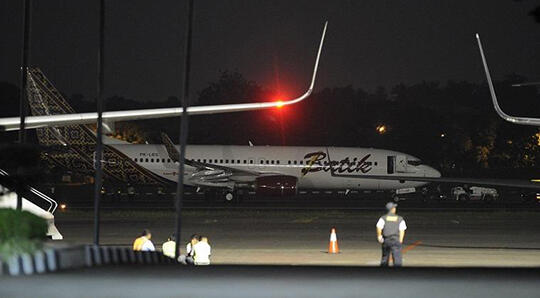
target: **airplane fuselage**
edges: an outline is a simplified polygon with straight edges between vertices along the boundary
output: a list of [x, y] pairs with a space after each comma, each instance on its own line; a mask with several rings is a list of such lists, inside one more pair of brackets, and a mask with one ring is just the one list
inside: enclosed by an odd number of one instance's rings
[[[201, 163], [259, 173], [293, 176], [298, 178], [298, 189], [347, 189], [390, 190], [417, 187], [427, 184], [423, 182], [367, 179], [340, 177], [332, 176], [331, 170], [338, 174], [371, 175], [391, 175], [425, 177], [440, 177], [440, 172], [430, 167], [422, 164], [418, 158], [402, 153], [394, 151], [370, 148], [324, 147], [272, 146], [234, 146], [212, 145], [188, 145], [185, 158]], [[133, 161], [155, 174], [174, 182], [178, 180], [178, 164], [170, 159], [165, 146], [161, 145], [153, 145], [117, 144], [111, 146], [124, 154]], [[186, 166], [184, 184], [196, 186], [190, 178], [196, 171], [195, 167]], [[251, 177], [234, 177], [237, 183], [243, 183], [242, 178], [248, 181]], [[331, 160], [327, 159], [329, 153]]]

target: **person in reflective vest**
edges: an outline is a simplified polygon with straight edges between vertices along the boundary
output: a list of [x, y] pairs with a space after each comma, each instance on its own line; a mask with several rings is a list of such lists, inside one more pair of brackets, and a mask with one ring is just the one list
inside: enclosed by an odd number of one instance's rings
[[380, 217], [376, 225], [377, 240], [382, 246], [381, 266], [386, 268], [389, 264], [389, 258], [391, 254], [394, 261], [394, 267], [398, 267], [402, 266], [402, 245], [407, 227], [404, 219], [396, 213], [397, 204], [392, 202], [386, 203], [387, 214]]
[[155, 251], [155, 248], [151, 240], [152, 236], [151, 232], [147, 229], [145, 229], [141, 234], [141, 236], [136, 239], [133, 244], [133, 250], [136, 251]]

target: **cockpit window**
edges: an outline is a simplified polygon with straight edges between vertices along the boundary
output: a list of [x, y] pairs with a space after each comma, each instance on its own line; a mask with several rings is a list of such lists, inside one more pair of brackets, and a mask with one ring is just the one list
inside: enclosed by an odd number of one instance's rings
[[418, 166], [422, 164], [421, 160], [408, 160], [407, 164], [408, 163], [410, 165], [414, 166]]

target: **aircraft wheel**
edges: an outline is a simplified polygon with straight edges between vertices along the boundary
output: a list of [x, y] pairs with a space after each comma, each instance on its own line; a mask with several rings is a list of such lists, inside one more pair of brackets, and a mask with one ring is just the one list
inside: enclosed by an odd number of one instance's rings
[[234, 196], [232, 192], [227, 192], [224, 197], [227, 202], [232, 202], [234, 200]]

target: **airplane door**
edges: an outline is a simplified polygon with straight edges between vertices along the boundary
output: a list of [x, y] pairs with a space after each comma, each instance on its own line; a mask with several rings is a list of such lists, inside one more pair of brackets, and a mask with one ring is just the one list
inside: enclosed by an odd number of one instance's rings
[[387, 173], [389, 174], [393, 174], [395, 171], [395, 164], [396, 156], [388, 156], [387, 159]]
[[398, 155], [396, 158], [395, 163], [395, 170], [399, 173], [406, 173], [408, 169], [407, 170], [408, 164], [408, 160], [406, 156], [402, 155]]

